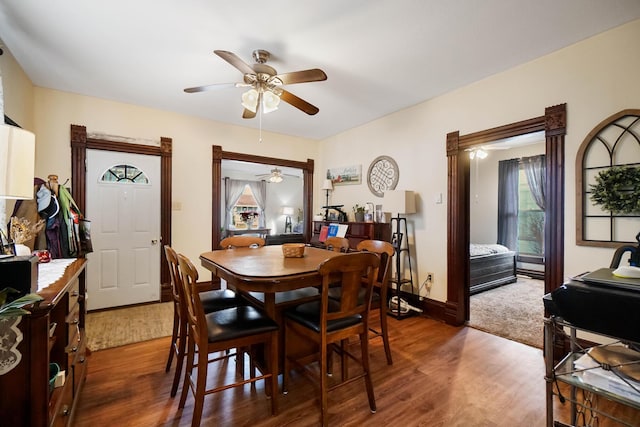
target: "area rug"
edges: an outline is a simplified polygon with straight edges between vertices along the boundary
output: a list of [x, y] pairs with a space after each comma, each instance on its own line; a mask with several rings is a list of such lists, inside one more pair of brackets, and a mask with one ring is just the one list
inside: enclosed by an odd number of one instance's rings
[[539, 348], [543, 348], [543, 325], [544, 309], [542, 299], [544, 292], [544, 281], [518, 276], [518, 282], [496, 288], [471, 296], [470, 301], [470, 315], [469, 326], [506, 338]]
[[171, 335], [173, 324], [173, 302], [142, 305], [88, 313], [86, 319], [87, 348], [94, 351], [140, 342]]

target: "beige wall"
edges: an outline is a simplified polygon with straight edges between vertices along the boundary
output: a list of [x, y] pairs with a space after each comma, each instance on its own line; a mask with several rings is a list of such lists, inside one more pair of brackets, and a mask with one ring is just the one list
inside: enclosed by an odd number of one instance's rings
[[[640, 38], [640, 19], [534, 61], [493, 76], [460, 89], [325, 140], [317, 170], [344, 165], [344, 158], [357, 159], [365, 171], [376, 156], [384, 154], [392, 156], [401, 168], [398, 188], [418, 191], [418, 214], [411, 216], [415, 234], [414, 254], [416, 258], [414, 277], [418, 277], [417, 284], [424, 282], [427, 272], [434, 272], [434, 282], [430, 297], [442, 301], [446, 301], [446, 199], [447, 190], [446, 133], [457, 130], [466, 134], [543, 115], [545, 107], [567, 102], [567, 122], [565, 182], [565, 275], [571, 275], [609, 264], [613, 250], [575, 246], [575, 161], [577, 150], [587, 134], [606, 117], [626, 108], [639, 108], [640, 88], [637, 77], [640, 66], [640, 51], [636, 43]], [[332, 202], [349, 207], [356, 203], [381, 200], [371, 195], [366, 185], [339, 187], [332, 195]], [[437, 204], [435, 199], [441, 193], [445, 203]]]
[[[608, 264], [613, 250], [575, 246], [575, 156], [582, 139], [603, 119], [625, 108], [639, 108], [640, 90], [637, 80], [640, 58], [637, 42], [640, 38], [640, 19], [539, 59], [317, 143], [280, 135], [271, 142], [257, 143], [257, 131], [146, 108], [38, 88], [33, 90], [35, 126], [38, 144], [36, 173], [40, 175], [57, 172], [63, 181], [70, 175], [69, 124], [87, 125], [88, 130], [124, 136], [157, 139], [161, 136], [172, 137], [174, 142], [174, 201], [182, 202], [182, 211], [173, 211], [173, 243], [192, 258], [210, 247], [210, 157], [212, 144], [220, 144], [227, 150], [301, 160], [316, 159], [314, 211], [319, 211], [324, 202], [324, 192], [319, 190], [326, 168], [360, 164], [365, 175], [371, 160], [380, 155], [391, 155], [401, 168], [398, 189], [411, 189], [418, 193], [418, 214], [409, 217], [414, 234], [411, 240], [416, 285], [424, 280], [427, 272], [433, 272], [435, 281], [429, 297], [442, 301], [446, 300], [446, 223], [447, 166], [445, 150], [446, 133], [457, 130], [465, 134], [543, 115], [545, 107], [567, 102], [568, 128], [566, 141], [565, 198], [565, 273], [569, 275]], [[350, 212], [352, 205], [383, 201], [371, 194], [365, 182], [361, 185], [338, 187], [331, 196], [330, 203], [343, 204]], [[30, 88], [21, 88], [23, 94], [10, 96], [29, 97]], [[6, 98], [7, 115], [16, 107]], [[439, 204], [434, 201], [442, 193], [443, 203]]]
[[[32, 131], [34, 130], [34, 88], [32, 83], [7, 48], [3, 48], [4, 53], [0, 57], [0, 74], [2, 75], [4, 104], [4, 113], [23, 128]], [[3, 44], [1, 40], [0, 44]]]

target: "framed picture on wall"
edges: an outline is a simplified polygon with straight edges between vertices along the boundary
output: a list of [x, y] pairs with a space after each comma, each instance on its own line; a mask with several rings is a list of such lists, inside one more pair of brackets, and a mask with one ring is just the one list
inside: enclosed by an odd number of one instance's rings
[[328, 169], [326, 178], [331, 180], [334, 186], [341, 185], [345, 185], [362, 184], [361, 165], [354, 165], [345, 167], [333, 168]]

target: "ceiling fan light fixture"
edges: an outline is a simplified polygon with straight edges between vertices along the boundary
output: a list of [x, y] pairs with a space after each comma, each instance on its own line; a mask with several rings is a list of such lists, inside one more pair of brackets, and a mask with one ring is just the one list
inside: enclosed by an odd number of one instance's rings
[[488, 155], [487, 151], [481, 148], [477, 148], [479, 149], [474, 149], [469, 152], [469, 156], [471, 160], [472, 160], [477, 157], [479, 159], [485, 159]]
[[270, 182], [275, 183], [279, 183], [283, 181], [283, 180], [282, 176], [278, 175], [272, 175], [269, 179]]
[[257, 105], [259, 96], [258, 92], [253, 88], [242, 94], [242, 101], [241, 103], [244, 108], [256, 114], [257, 109]]
[[278, 109], [278, 106], [280, 102], [280, 97], [268, 90], [263, 93], [263, 99], [262, 103], [263, 111], [266, 114], [274, 111]]

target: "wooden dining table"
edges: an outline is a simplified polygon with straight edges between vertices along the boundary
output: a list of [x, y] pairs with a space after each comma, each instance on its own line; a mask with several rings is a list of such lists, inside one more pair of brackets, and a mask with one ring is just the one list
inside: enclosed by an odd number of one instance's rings
[[225, 249], [206, 252], [200, 255], [201, 265], [218, 277], [225, 280], [229, 286], [243, 292], [261, 292], [265, 293], [264, 308], [267, 314], [275, 318], [275, 293], [321, 285], [321, 277], [317, 270], [320, 264], [325, 260], [345, 254], [319, 248], [307, 246], [303, 257], [297, 258], [284, 258], [281, 245], [270, 245], [256, 248], [243, 248]]
[[283, 326], [281, 316], [277, 316], [276, 297], [277, 293], [321, 285], [322, 279], [317, 269], [324, 260], [345, 254], [309, 246], [305, 247], [304, 257], [294, 258], [284, 257], [281, 245], [269, 245], [255, 248], [242, 248], [224, 249], [207, 252], [200, 254], [201, 265], [210, 271], [216, 276], [227, 281], [227, 286], [241, 293], [256, 292], [264, 293], [263, 308], [267, 314], [279, 324], [280, 328], [278, 340], [280, 344], [278, 351], [281, 366], [285, 350], [283, 346]]

